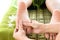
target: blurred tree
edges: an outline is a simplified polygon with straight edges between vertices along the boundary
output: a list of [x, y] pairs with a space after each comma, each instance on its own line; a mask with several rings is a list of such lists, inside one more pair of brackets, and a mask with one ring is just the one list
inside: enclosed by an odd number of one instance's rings
[[[9, 27], [15, 27], [15, 20], [17, 7], [17, 0], [12, 0], [12, 1], [11, 5], [6, 13], [3, 17], [0, 27], [5, 27], [3, 28]], [[10, 25], [11, 25], [12, 26], [10, 26]]]

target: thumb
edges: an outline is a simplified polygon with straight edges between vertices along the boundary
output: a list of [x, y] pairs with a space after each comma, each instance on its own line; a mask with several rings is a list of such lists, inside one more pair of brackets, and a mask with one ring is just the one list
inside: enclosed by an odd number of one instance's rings
[[21, 29], [20, 31], [20, 28], [18, 32], [24, 34], [25, 35], [26, 34], [24, 30]]
[[32, 26], [32, 23], [30, 22], [23, 22], [23, 25], [26, 26]]
[[32, 20], [32, 22], [31, 26], [34, 28], [38, 28], [38, 26], [40, 23], [35, 20]]
[[39, 28], [39, 25], [36, 23], [32, 23], [31, 26], [33, 28]]

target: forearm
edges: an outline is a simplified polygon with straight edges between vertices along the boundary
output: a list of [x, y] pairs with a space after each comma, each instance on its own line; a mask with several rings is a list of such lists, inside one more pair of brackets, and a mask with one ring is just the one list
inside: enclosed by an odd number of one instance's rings
[[25, 6], [24, 1], [20, 1], [22, 2], [18, 1], [18, 5], [16, 17], [16, 27], [18, 27], [19, 23], [19, 21], [21, 21], [24, 14], [25, 8], [22, 8]]
[[26, 4], [23, 0], [22, 2], [19, 2], [18, 5], [17, 12], [16, 17], [17, 15], [16, 22], [16, 26], [20, 25], [18, 24], [23, 20], [27, 20], [25, 21], [29, 20], [28, 15], [27, 6], [26, 8]]
[[25, 20], [25, 19], [29, 20], [28, 13], [27, 6], [25, 2], [22, 2], [18, 5], [17, 14], [19, 17], [19, 19]]
[[55, 23], [57, 24], [45, 24], [44, 31], [45, 32], [53, 33], [57, 33], [60, 32], [60, 23]]

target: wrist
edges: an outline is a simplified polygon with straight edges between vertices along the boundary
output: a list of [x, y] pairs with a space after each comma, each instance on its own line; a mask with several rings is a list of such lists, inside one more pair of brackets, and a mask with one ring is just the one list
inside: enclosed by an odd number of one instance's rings
[[46, 29], [47, 25], [42, 23], [38, 23], [35, 25], [34, 23], [33, 27], [34, 29], [33, 33], [39, 34], [40, 33], [45, 33], [46, 31]]
[[40, 29], [42, 29], [42, 33], [45, 33], [46, 31], [47, 24], [46, 26], [46, 24], [42, 24], [42, 28]]
[[49, 24], [45, 24], [44, 31], [44, 33], [47, 33], [49, 29]]
[[40, 33], [45, 33], [46, 29], [46, 24], [39, 24], [38, 26], [38, 30], [40, 30]]

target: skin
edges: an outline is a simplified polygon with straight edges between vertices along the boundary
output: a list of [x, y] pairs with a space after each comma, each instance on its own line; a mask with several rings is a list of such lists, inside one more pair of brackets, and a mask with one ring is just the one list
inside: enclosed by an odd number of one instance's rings
[[[52, 14], [52, 18], [51, 19], [50, 24], [53, 23], [59, 23], [60, 21], [60, 17], [59, 19], [60, 16], [60, 12], [59, 14], [60, 10], [59, 12], [60, 8], [60, 5], [59, 7], [60, 3], [60, 0], [46, 0], [46, 5], [48, 9]], [[50, 40], [55, 40], [56, 36], [56, 32], [55, 34], [50, 34]], [[49, 36], [45, 36], [48, 38], [49, 38]], [[50, 2], [50, 3], [49, 4], [49, 2]], [[47, 33], [47, 35], [48, 35], [48, 34]], [[53, 38], [52, 39], [52, 37], [53, 37]]]
[[[17, 40], [33, 40], [33, 39], [30, 39], [28, 37], [26, 37], [26, 34], [25, 31], [23, 30], [23, 27], [28, 27], [29, 28], [29, 27], [32, 27], [33, 28], [33, 33], [36, 33], [39, 34], [39, 33], [46, 33], [46, 32], [49, 32], [49, 33], [58, 33], [58, 35], [56, 36], [56, 40], [60, 40], [59, 36], [60, 37], [60, 31], [59, 30], [60, 30], [60, 23], [59, 22], [60, 21], [60, 11], [59, 11], [59, 8], [57, 8], [55, 7], [56, 5], [52, 6], [52, 4], [48, 4], [49, 3], [49, 0], [47, 0], [47, 2], [46, 2], [47, 4], [46, 5], [47, 5], [47, 7], [49, 9], [49, 11], [51, 11], [52, 15], [51, 21], [50, 24], [42, 24], [42, 23], [38, 23], [37, 21], [32, 21], [32, 23], [29, 21], [30, 20], [28, 16], [28, 11], [27, 11], [27, 8], [28, 6], [26, 5], [26, 2], [22, 1], [21, 2], [18, 2], [17, 20], [16, 20], [16, 29], [15, 30], [17, 30], [18, 29], [18, 31], [14, 31], [13, 37]], [[28, 26], [27, 24], [29, 24]], [[23, 35], [23, 37], [21, 37]], [[26, 20], [24, 21], [24, 20]], [[22, 25], [22, 24], [24, 24]], [[23, 25], [25, 25], [23, 26]], [[26, 14], [25, 14], [26, 13]], [[28, 21], [28, 22], [27, 22]], [[23, 23], [22, 22], [23, 22]], [[54, 30], [53, 29], [54, 29]], [[29, 30], [30, 31], [30, 30]], [[24, 31], [24, 32], [23, 31]], [[55, 39], [54, 40], [55, 40]]]
[[26, 36], [26, 32], [22, 29], [18, 28], [20, 29], [15, 29], [14, 32], [13, 37], [17, 40], [32, 40], [34, 39], [30, 39]]
[[[54, 33], [58, 33], [57, 38], [56, 36], [56, 40], [60, 39], [59, 38], [60, 32], [60, 23], [52, 24], [43, 24], [39, 23], [36, 21], [32, 21], [32, 23], [27, 23], [30, 25], [26, 25], [26, 22], [25, 25], [28, 26], [32, 26], [33, 28], [33, 33], [39, 34], [40, 33], [47, 33], [45, 32]], [[18, 31], [15, 31], [13, 36], [15, 36], [13, 37], [17, 40], [24, 40], [22, 39], [26, 40], [24, 39], [29, 40], [34, 40], [32, 39], [28, 39], [30, 38], [26, 37], [26, 34], [23, 29], [18, 29]], [[17, 29], [16, 28], [16, 30], [17, 30]], [[54, 30], [53, 31], [53, 29], [54, 29]], [[19, 30], [20, 30], [20, 31], [19, 32]], [[22, 36], [22, 37], [21, 38], [21, 36]]]
[[[17, 8], [17, 14], [16, 15], [18, 16], [16, 17], [16, 28], [19, 28], [20, 23], [22, 27], [22, 22], [26, 21], [26, 22], [31, 22], [30, 19], [29, 19], [28, 10], [27, 9], [31, 4], [32, 3], [32, 0], [18, 0], [18, 8]], [[24, 30], [28, 30], [28, 31], [25, 31], [28, 32], [30, 30], [32, 30], [29, 27], [27, 28], [24, 26]], [[28, 29], [29, 29], [29, 30]]]
[[[58, 1], [54, 0], [54, 1], [51, 1], [51, 0], [46, 0], [46, 5], [50, 12], [52, 13], [52, 17], [50, 22], [51, 25], [52, 23], [59, 23], [60, 22], [60, 14], [59, 14], [59, 9], [60, 9], [60, 7], [58, 7], [60, 5], [57, 3], [59, 0]], [[55, 40], [56, 37], [56, 33], [54, 34], [53, 33], [50, 33], [50, 40]], [[49, 34], [46, 33], [46, 37], [49, 38]], [[52, 2], [49, 4], [50, 1]], [[52, 37], [53, 36], [53, 38]], [[60, 3], [60, 2], [59, 2]], [[57, 5], [57, 6], [56, 6]], [[56, 6], [56, 7], [55, 6]]]
[[30, 30], [29, 26], [28, 29], [25, 27], [27, 26], [23, 26], [22, 23], [22, 22], [26, 21], [26, 22], [30, 23], [30, 20], [28, 14], [27, 8], [31, 5], [32, 1], [33, 0], [18, 0], [18, 5], [17, 12], [16, 16], [17, 14], [16, 21], [16, 27], [14, 31], [13, 36], [16, 40], [32, 40], [34, 39], [29, 39], [26, 35], [26, 29], [28, 30], [29, 29]]
[[[46, 24], [38, 23], [37, 21], [33, 20], [32, 23], [24, 23], [25, 26], [32, 26], [33, 28], [33, 33], [38, 33], [36, 34], [43, 33], [47, 33], [45, 32], [54, 33], [59, 33], [60, 31], [60, 23], [50, 24]], [[27, 25], [28, 24], [30, 25]], [[53, 29], [54, 29], [54, 30], [53, 31]]]

